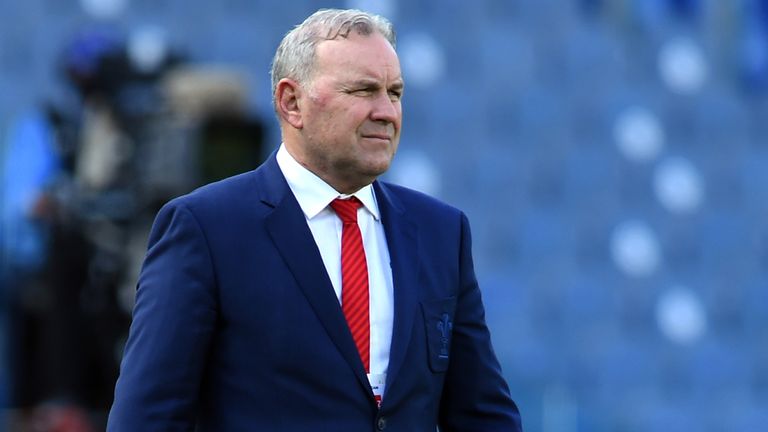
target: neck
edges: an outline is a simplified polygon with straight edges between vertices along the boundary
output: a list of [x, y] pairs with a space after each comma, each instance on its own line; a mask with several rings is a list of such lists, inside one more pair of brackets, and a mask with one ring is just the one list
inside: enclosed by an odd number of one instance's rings
[[375, 181], [376, 177], [368, 178], [361, 181], [358, 179], [348, 179], [336, 177], [330, 174], [330, 170], [324, 169], [313, 164], [308, 163], [304, 153], [300, 150], [300, 146], [293, 145], [288, 140], [284, 140], [283, 143], [287, 151], [293, 159], [303, 167], [314, 174], [341, 194], [350, 195], [355, 193], [364, 187], [371, 184]]

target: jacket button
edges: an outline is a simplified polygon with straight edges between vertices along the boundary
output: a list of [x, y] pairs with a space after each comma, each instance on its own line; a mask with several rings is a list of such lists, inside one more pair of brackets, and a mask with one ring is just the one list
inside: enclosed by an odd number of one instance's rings
[[377, 429], [380, 431], [382, 431], [386, 429], [386, 418], [384, 417], [380, 417], [377, 422]]

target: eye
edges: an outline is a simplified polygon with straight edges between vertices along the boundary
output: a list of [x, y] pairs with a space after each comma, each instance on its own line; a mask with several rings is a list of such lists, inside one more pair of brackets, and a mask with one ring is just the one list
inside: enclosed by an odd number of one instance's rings
[[387, 93], [389, 93], [390, 99], [392, 99], [394, 101], [398, 101], [401, 99], [402, 95], [402, 91], [400, 90], [391, 90]]
[[363, 96], [367, 96], [373, 93], [374, 90], [370, 88], [357, 88], [359, 89], [354, 89], [348, 92], [353, 95]]

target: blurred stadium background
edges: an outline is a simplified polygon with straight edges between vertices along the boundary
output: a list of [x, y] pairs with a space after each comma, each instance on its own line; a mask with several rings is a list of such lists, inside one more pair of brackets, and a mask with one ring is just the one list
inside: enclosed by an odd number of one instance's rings
[[560, 432], [768, 431], [768, 0], [351, 0], [345, 1], [147, 0], [0, 1], [0, 246], [0, 340], [0, 396], [6, 430], [81, 432], [102, 429], [128, 322], [135, 280], [154, 213], [164, 201], [205, 182], [254, 167], [280, 143], [271, 107], [268, 69], [275, 48], [285, 32], [319, 7], [355, 7], [386, 15], [395, 23], [406, 88], [401, 149], [387, 178], [433, 194], [467, 211], [473, 226], [475, 260], [497, 351], [527, 431]]

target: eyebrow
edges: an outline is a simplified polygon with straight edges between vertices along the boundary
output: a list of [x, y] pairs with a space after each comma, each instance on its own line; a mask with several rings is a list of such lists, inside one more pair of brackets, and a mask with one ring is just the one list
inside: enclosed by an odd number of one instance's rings
[[[376, 80], [363, 78], [358, 80], [353, 81], [348, 84], [349, 87], [355, 87], [376, 88], [380, 88], [381, 86], [380, 82]], [[404, 83], [402, 79], [398, 79], [388, 88], [398, 90], [402, 90], [404, 87]]]

